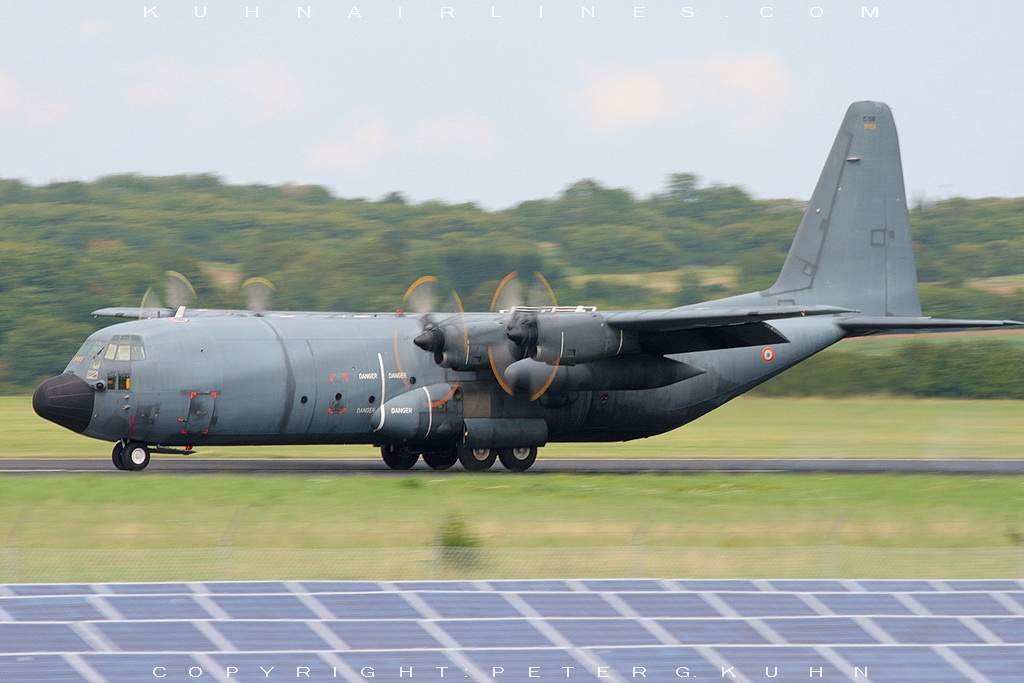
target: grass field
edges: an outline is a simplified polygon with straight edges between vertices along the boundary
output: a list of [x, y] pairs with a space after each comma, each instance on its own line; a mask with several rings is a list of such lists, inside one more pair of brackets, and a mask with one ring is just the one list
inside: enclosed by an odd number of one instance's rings
[[[57, 477], [0, 476], [5, 498], [0, 511], [0, 565], [6, 581], [306, 578], [409, 578], [583, 576], [702, 576], [1013, 577], [1024, 572], [1024, 489], [1016, 478], [875, 475], [859, 476], [700, 475], [678, 476], [555, 475], [503, 477], [463, 473], [409, 474], [392, 477], [219, 476], [215, 477], [70, 475]], [[441, 532], [454, 526], [462, 550], [473, 553], [469, 562], [448, 562], [436, 552]]]
[[[1024, 486], [1018, 478], [905, 475], [547, 475], [453, 472], [420, 471], [389, 476], [173, 476], [150, 472], [112, 475], [0, 476], [0, 579], [10, 582], [221, 579], [389, 579], [672, 576], [677, 577], [732, 577], [971, 578], [1024, 576]], [[542, 450], [545, 457], [893, 457], [932, 458], [1024, 457], [1020, 423], [1024, 402], [885, 399], [773, 399], [744, 397], [684, 428], [656, 438], [622, 444], [554, 444]], [[82, 437], [35, 417], [27, 397], [0, 397], [0, 444], [6, 457], [109, 457], [109, 445]], [[370, 447], [213, 448], [195, 457], [378, 457]], [[470, 560], [455, 563], [437, 547], [440, 533], [450, 526], [461, 519]]]
[[[745, 396], [688, 425], [667, 434], [632, 442], [599, 444], [550, 444], [542, 450], [542, 457], [677, 458], [956, 458], [1024, 458], [1024, 401], [967, 401], [894, 398], [816, 399], [762, 398]], [[33, 413], [29, 397], [0, 397], [0, 457], [109, 457], [110, 444], [89, 439], [42, 420]], [[332, 446], [282, 447], [266, 446], [199, 449], [196, 457], [266, 457], [271, 458], [380, 457], [376, 450], [367, 446]]]

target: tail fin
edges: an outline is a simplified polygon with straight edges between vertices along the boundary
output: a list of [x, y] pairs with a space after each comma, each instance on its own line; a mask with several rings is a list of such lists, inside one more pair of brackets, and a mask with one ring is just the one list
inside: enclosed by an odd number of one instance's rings
[[866, 101], [853, 103], [848, 109], [776, 284], [761, 295], [778, 305], [803, 305], [826, 304], [857, 309], [867, 316], [919, 316], [921, 312], [897, 135], [891, 111], [886, 104]]

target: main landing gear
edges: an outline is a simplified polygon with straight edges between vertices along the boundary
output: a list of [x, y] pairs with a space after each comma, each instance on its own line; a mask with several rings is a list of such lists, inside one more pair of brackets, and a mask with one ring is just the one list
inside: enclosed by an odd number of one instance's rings
[[530, 468], [537, 459], [538, 447], [496, 448], [471, 448], [460, 445], [454, 445], [422, 451], [412, 447], [385, 444], [381, 446], [382, 457], [387, 466], [396, 470], [407, 470], [415, 465], [421, 454], [425, 463], [433, 470], [446, 470], [451, 468], [456, 462], [460, 462], [465, 470], [476, 472], [489, 470], [498, 459], [508, 471], [524, 471]]
[[120, 470], [138, 471], [146, 468], [150, 461], [150, 449], [146, 444], [136, 441], [120, 441], [115, 443], [111, 455], [114, 466]]

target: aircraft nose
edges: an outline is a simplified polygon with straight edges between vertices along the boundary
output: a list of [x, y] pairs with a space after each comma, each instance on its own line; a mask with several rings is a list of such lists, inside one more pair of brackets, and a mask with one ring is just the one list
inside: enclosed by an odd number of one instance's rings
[[33, 395], [33, 408], [38, 415], [43, 418], [79, 433], [83, 432], [88, 426], [92, 417], [94, 404], [94, 391], [84, 380], [73, 374], [68, 373], [48, 379], [38, 386]]

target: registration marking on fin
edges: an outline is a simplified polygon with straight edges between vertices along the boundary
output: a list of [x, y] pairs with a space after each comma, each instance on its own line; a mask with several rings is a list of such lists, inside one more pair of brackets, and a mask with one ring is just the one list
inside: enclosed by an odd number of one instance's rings
[[876, 124], [874, 123], [865, 123], [863, 127], [866, 130], [875, 130], [876, 128]]

